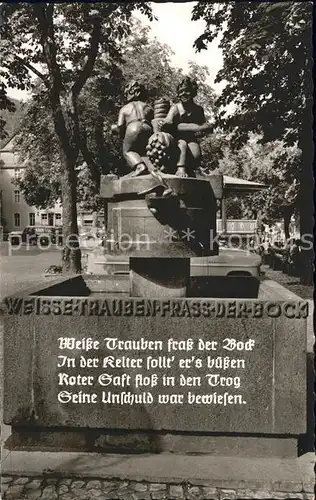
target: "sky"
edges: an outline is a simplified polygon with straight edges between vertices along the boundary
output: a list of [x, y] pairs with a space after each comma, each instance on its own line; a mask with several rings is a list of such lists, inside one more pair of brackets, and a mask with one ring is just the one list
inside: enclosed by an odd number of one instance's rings
[[205, 25], [204, 21], [191, 21], [191, 15], [192, 9], [196, 2], [188, 2], [178, 3], [168, 2], [166, 3], [152, 3], [153, 11], [159, 21], [148, 22], [144, 16], [137, 14], [137, 17], [151, 26], [151, 35], [155, 37], [160, 41], [169, 45], [175, 54], [172, 59], [172, 63], [187, 72], [188, 66], [188, 61], [192, 60], [201, 65], [208, 67], [210, 73], [208, 83], [212, 85], [215, 91], [219, 92], [223, 88], [223, 84], [214, 84], [214, 80], [218, 71], [222, 66], [222, 53], [218, 46], [217, 40], [208, 45], [208, 49], [197, 53], [193, 47], [194, 42], [198, 36], [203, 33]]
[[[174, 53], [172, 60], [173, 65], [181, 68], [186, 72], [188, 68], [188, 61], [192, 60], [201, 65], [208, 67], [210, 73], [208, 82], [218, 94], [221, 90], [224, 84], [214, 84], [214, 80], [218, 71], [222, 65], [222, 55], [221, 51], [218, 47], [216, 39], [213, 43], [208, 45], [208, 49], [196, 54], [193, 45], [195, 40], [204, 30], [204, 21], [191, 21], [191, 13], [195, 2], [191, 2], [175, 3], [171, 2], [163, 3], [152, 3], [152, 4], [154, 15], [158, 17], [158, 21], [149, 22], [143, 15], [138, 12], [135, 14], [141, 21], [150, 25], [151, 29], [151, 36], [156, 37], [161, 42], [169, 45]], [[8, 93], [11, 97], [22, 100], [27, 100], [28, 94], [24, 91], [20, 91], [13, 89], [8, 89]]]

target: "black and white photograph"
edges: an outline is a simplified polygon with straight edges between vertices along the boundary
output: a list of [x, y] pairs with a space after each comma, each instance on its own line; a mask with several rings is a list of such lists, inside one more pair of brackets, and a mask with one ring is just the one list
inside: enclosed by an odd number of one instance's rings
[[312, 1], [64, 2], [0, 2], [0, 342], [1, 500], [315, 500], [315, 464], [313, 279], [314, 267], [314, 149], [315, 5]]

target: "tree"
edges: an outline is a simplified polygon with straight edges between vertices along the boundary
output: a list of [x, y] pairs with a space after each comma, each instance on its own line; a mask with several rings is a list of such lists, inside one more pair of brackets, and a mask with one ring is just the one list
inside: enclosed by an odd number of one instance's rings
[[[103, 131], [104, 119], [109, 123], [114, 121], [116, 110], [113, 100], [117, 100], [122, 82], [121, 71], [115, 65], [97, 61], [95, 67], [96, 74], [89, 79], [89, 84], [84, 87], [78, 101], [78, 113], [81, 129], [82, 142], [81, 147], [84, 151], [84, 157], [80, 150], [76, 161], [75, 168], [77, 175], [77, 200], [83, 209], [90, 210], [97, 210], [101, 204], [98, 194], [99, 183], [101, 174], [115, 171], [120, 154], [120, 147], [111, 136], [109, 132], [105, 135]], [[32, 97], [25, 106], [24, 112], [14, 139], [16, 150], [19, 154], [20, 160], [24, 162], [25, 168], [24, 175], [15, 180], [16, 185], [22, 192], [27, 203], [43, 209], [54, 205], [61, 196], [61, 178], [62, 166], [59, 147], [49, 106], [48, 97], [41, 84], [33, 89]]]
[[[111, 134], [111, 125], [116, 121], [120, 107], [125, 103], [124, 88], [128, 80], [138, 78], [150, 88], [151, 101], [169, 92], [169, 99], [174, 95], [177, 83], [183, 75], [181, 71], [172, 67], [169, 58], [171, 51], [167, 46], [148, 36], [150, 28], [141, 26], [137, 19], [131, 18], [130, 23], [131, 32], [120, 45], [121, 60], [98, 58], [95, 64], [94, 71], [78, 99], [78, 113], [82, 138], [81, 149], [85, 148], [84, 155], [80, 151], [76, 161], [77, 181], [77, 198], [82, 208], [96, 210], [101, 206], [98, 195], [100, 175], [110, 173], [125, 174], [120, 140]], [[28, 204], [42, 208], [54, 204], [61, 195], [60, 181], [61, 177], [61, 163], [57, 138], [54, 129], [54, 125], [49, 108], [48, 96], [39, 80], [34, 88], [32, 97], [27, 104], [15, 140], [15, 145], [26, 165], [25, 175], [16, 181]], [[159, 79], [160, 85], [156, 85]]]
[[[220, 47], [223, 52], [224, 64], [217, 76], [217, 82], [225, 80], [226, 85], [219, 99], [219, 104], [225, 108], [229, 103], [233, 109], [232, 113], [223, 109], [219, 117], [219, 123], [226, 130], [232, 133], [233, 145], [238, 148], [247, 141], [250, 130], [262, 135], [262, 142], [284, 141], [287, 146], [297, 146], [301, 153], [296, 172], [296, 178], [299, 189], [298, 200], [300, 215], [301, 234], [312, 236], [312, 191], [313, 187], [312, 170], [312, 114], [311, 110], [312, 88], [312, 56], [311, 48], [312, 2], [228, 2], [222, 5], [202, 2], [198, 2], [193, 10], [192, 20], [203, 19], [206, 23], [205, 32], [194, 42], [197, 50], [205, 49], [208, 43], [220, 36]], [[311, 284], [313, 252], [307, 249], [303, 252], [304, 258], [303, 282]]]
[[[120, 47], [122, 59], [119, 63], [109, 60], [98, 59], [95, 64], [94, 72], [80, 94], [78, 101], [78, 112], [82, 135], [85, 140], [85, 158], [80, 152], [76, 161], [77, 182], [77, 199], [82, 209], [95, 211], [101, 207], [99, 192], [100, 175], [110, 173], [123, 174], [125, 162], [122, 156], [120, 140], [111, 134], [111, 126], [117, 119], [119, 109], [125, 101], [124, 88], [127, 82], [132, 79], [138, 79], [148, 87], [152, 104], [156, 98], [164, 96], [171, 100], [175, 100], [177, 83], [184, 77], [182, 70], [172, 66], [170, 59], [172, 52], [168, 46], [149, 36], [149, 27], [141, 25], [137, 19], [131, 18], [131, 34], [124, 39]], [[28, 203], [42, 208], [54, 204], [61, 194], [60, 180], [61, 172], [58, 143], [54, 131], [54, 127], [47, 101], [47, 95], [40, 84], [33, 90], [33, 97], [28, 103], [15, 140], [16, 147], [23, 159], [27, 158], [25, 175], [17, 181], [19, 187]], [[206, 84], [207, 69], [190, 62], [189, 74], [198, 80], [199, 86], [198, 100], [208, 111], [213, 107], [214, 94], [210, 86]], [[205, 138], [202, 142], [205, 168], [212, 169], [217, 163], [213, 139]], [[86, 162], [88, 156], [90, 164]]]
[[176, 89], [177, 85], [184, 76], [182, 70], [172, 66], [171, 62], [172, 50], [167, 44], [164, 44], [155, 38], [150, 38], [150, 28], [141, 24], [138, 20], [134, 20], [134, 26], [132, 35], [125, 41], [122, 70], [125, 83], [136, 78], [149, 89], [149, 98], [152, 103], [156, 98], [164, 96], [168, 99], [172, 101], [176, 99]]
[[[130, 31], [129, 21], [133, 10], [137, 7], [152, 20], [151, 9], [146, 2], [135, 3], [80, 3], [62, 4], [44, 3], [22, 4], [8, 4], [2, 5], [1, 46], [2, 61], [1, 76], [7, 86], [20, 89], [33, 88], [32, 74], [41, 80], [52, 117], [54, 134], [57, 140], [59, 158], [61, 167], [60, 174], [63, 211], [63, 232], [66, 243], [64, 248], [63, 263], [63, 272], [81, 272], [81, 258], [77, 238], [71, 240], [72, 235], [78, 235], [76, 199], [76, 163], [80, 152], [90, 166], [91, 156], [86, 157], [87, 150], [84, 132], [79, 121], [78, 104], [79, 97], [87, 81], [93, 74], [96, 62], [99, 57], [120, 60], [120, 43]], [[8, 106], [5, 86], [3, 88], [0, 101]]]
[[30, 206], [35, 206], [41, 209], [52, 206], [62, 197], [61, 186], [61, 181], [62, 169], [58, 139], [56, 135], [49, 105], [49, 98], [42, 85], [34, 89], [32, 99], [26, 106], [16, 134], [14, 138], [15, 147], [19, 154], [20, 159], [27, 167], [23, 176], [19, 176], [14, 182], [23, 194], [26, 201]]

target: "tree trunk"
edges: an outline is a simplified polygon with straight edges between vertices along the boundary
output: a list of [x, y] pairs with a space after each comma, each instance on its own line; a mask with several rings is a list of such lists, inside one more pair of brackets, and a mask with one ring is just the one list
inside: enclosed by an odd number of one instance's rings
[[[298, 145], [302, 150], [302, 156], [300, 182], [299, 202], [300, 224], [300, 234], [302, 243], [301, 262], [301, 283], [305, 285], [313, 285], [313, 263], [314, 259], [313, 244], [313, 182], [312, 159], [312, 150], [313, 146], [311, 137], [307, 133], [307, 141], [302, 142]], [[311, 142], [307, 142], [309, 138]]]
[[312, 184], [310, 179], [310, 186], [301, 186], [300, 201], [300, 234], [302, 243], [301, 262], [301, 283], [305, 285], [313, 285], [313, 262], [314, 258], [313, 245], [313, 216], [312, 193], [310, 188]]
[[290, 237], [290, 233], [289, 228], [293, 211], [293, 210], [288, 209], [290, 210], [285, 210], [284, 215], [283, 213], [284, 231], [286, 240], [288, 240]]
[[[80, 132], [77, 104], [78, 97], [82, 89], [93, 70], [98, 53], [101, 31], [101, 17], [93, 16], [88, 20], [93, 24], [90, 40], [90, 45], [86, 60], [70, 90], [66, 91], [57, 55], [58, 44], [56, 40], [54, 26], [54, 4], [36, 3], [33, 8], [34, 15], [38, 22], [40, 42], [42, 46], [44, 58], [48, 69], [48, 76], [45, 80], [49, 93], [55, 131], [59, 141], [62, 172], [61, 180], [62, 192], [64, 249], [63, 254], [63, 271], [69, 273], [76, 273], [81, 271], [81, 256], [78, 233], [77, 211], [76, 180], [75, 164], [79, 154]], [[64, 109], [62, 109], [62, 95], [64, 99]]]
[[81, 272], [81, 252], [79, 242], [78, 230], [77, 213], [76, 179], [75, 168], [75, 160], [71, 157], [71, 153], [69, 152], [63, 155], [63, 174], [61, 180], [62, 195], [63, 215], [63, 234], [64, 238], [63, 259], [63, 273], [72, 274]]
[[[313, 45], [310, 46], [313, 50], [313, 54], [306, 54], [306, 71], [305, 94], [306, 98], [305, 107], [301, 119], [301, 130], [299, 138], [298, 145], [302, 152], [300, 166], [300, 180], [299, 203], [301, 246], [301, 284], [313, 286], [313, 268], [314, 258], [313, 245], [314, 241], [313, 232], [313, 191], [314, 187], [313, 168], [313, 159], [315, 159], [315, 154], [313, 146], [313, 133], [315, 136], [315, 124], [312, 113], [316, 111], [315, 96], [316, 98], [316, 90], [312, 86], [312, 77], [316, 75], [316, 67], [311, 58], [316, 56], [316, 34], [315, 30], [316, 26], [316, 21], [315, 17], [316, 11], [316, 6], [314, 2], [313, 7], [313, 28], [310, 33], [313, 35]], [[314, 101], [312, 97], [312, 91], [314, 94]]]
[[[53, 87], [51, 95], [52, 110], [55, 130], [59, 143], [61, 164], [62, 168], [61, 183], [63, 214], [63, 250], [62, 265], [63, 273], [68, 274], [81, 273], [81, 254], [79, 242], [79, 236], [77, 216], [77, 182], [75, 168], [79, 150], [78, 141], [76, 108], [71, 99], [66, 100], [66, 105], [63, 110], [58, 92]], [[67, 116], [68, 128], [65, 122], [65, 116]]]

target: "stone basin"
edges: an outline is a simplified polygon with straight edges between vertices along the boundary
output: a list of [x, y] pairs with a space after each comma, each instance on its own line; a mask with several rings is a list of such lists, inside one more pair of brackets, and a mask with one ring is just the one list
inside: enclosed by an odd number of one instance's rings
[[[216, 447], [220, 450], [239, 439], [243, 451], [255, 442], [259, 455], [263, 448], [275, 454], [275, 438], [282, 453], [296, 456], [300, 437], [306, 434], [306, 319], [308, 315], [308, 304], [273, 281], [262, 278], [245, 299], [246, 284], [235, 296], [213, 297], [195, 294], [182, 298], [153, 298], [131, 297], [128, 289], [118, 291], [125, 278], [86, 275], [56, 281], [49, 287], [31, 290], [5, 299], [2, 305], [4, 316], [4, 422], [13, 428], [11, 447], [30, 446], [71, 449], [78, 443], [85, 449], [106, 451], [118, 432], [129, 440], [132, 449], [169, 451], [175, 446], [184, 453], [189, 434], [194, 439], [196, 451], [201, 452]], [[116, 387], [57, 385], [60, 371], [70, 376], [92, 376], [96, 381], [105, 371], [122, 376], [122, 368], [80, 366], [82, 357], [104, 359], [114, 353], [103, 343], [104, 337], [125, 340], [163, 342], [159, 353], [146, 349], [132, 352], [126, 348], [114, 352], [115, 357], [174, 357], [171, 375], [178, 380], [183, 375], [204, 378], [201, 386], [178, 387], [155, 385], [151, 387]], [[208, 357], [224, 361], [225, 357], [244, 360], [245, 366], [239, 371], [229, 365], [223, 374], [229, 382], [239, 377], [241, 387], [209, 387], [206, 382]], [[178, 342], [199, 342], [203, 347], [213, 340], [220, 346], [216, 352], [201, 350], [168, 352], [166, 341], [171, 338]], [[84, 339], [100, 342], [100, 351], [60, 350], [59, 338], [69, 338], [80, 342]], [[80, 392], [97, 399], [93, 404], [59, 401], [61, 390], [77, 397]], [[180, 404], [166, 405], [155, 402], [162, 391], [169, 398], [174, 392], [186, 400]], [[244, 346], [251, 341], [253, 349], [232, 353], [223, 347], [228, 338]], [[139, 404], [111, 402], [114, 392], [119, 399], [125, 394], [143, 396]], [[203, 368], [191, 367], [188, 371], [180, 367], [181, 359], [193, 357], [202, 360]], [[75, 366], [57, 368], [58, 356], [66, 355], [75, 360]], [[154, 370], [140, 369], [142, 378], [154, 373], [161, 377], [169, 371], [157, 366]], [[198, 398], [206, 395], [213, 398], [212, 402], [202, 404]], [[135, 377], [135, 368], [123, 368], [127, 376]], [[230, 282], [226, 290], [234, 290]], [[145, 397], [150, 393], [154, 402]], [[216, 404], [225, 398], [226, 403]]]

